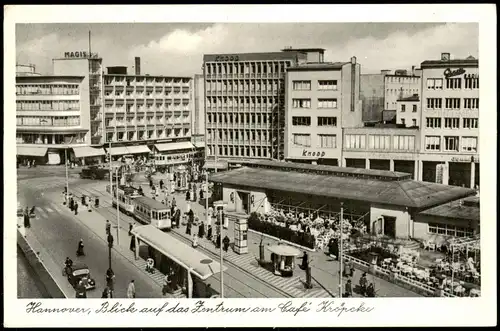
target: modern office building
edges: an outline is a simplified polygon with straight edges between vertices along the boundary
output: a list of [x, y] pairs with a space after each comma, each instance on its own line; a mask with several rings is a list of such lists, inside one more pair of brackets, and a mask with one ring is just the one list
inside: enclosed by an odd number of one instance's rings
[[406, 127], [411, 127], [413, 128], [420, 127], [421, 111], [421, 102], [418, 93], [411, 96], [398, 99], [397, 103], [396, 116], [396, 124]]
[[[360, 87], [360, 64], [356, 62], [356, 58], [352, 57], [349, 62], [336, 62], [332, 63], [318, 62], [300, 63], [288, 68], [286, 76], [285, 129], [285, 159], [290, 161], [339, 166], [341, 162], [342, 140], [342, 127], [363, 127], [361, 104], [359, 97]], [[320, 56], [308, 57], [323, 61], [323, 51], [319, 51]]]
[[280, 52], [261, 53], [227, 54], [216, 54], [204, 55], [204, 71], [206, 122], [206, 154], [209, 158], [216, 157], [222, 159], [235, 157], [284, 159], [284, 137], [285, 118], [284, 114], [285, 100], [285, 73], [288, 68], [300, 62], [306, 62], [307, 54], [300, 50], [286, 49]]
[[383, 70], [378, 74], [362, 74], [360, 80], [361, 97], [363, 108], [363, 122], [378, 122], [383, 121], [383, 111], [388, 110], [395, 111], [397, 107], [397, 100], [403, 98], [409, 97], [415, 94], [419, 94], [421, 83], [421, 70], [413, 67], [410, 73], [406, 70], [395, 70], [393, 74], [390, 70]]
[[172, 77], [141, 74], [140, 69], [140, 60], [135, 59], [135, 74], [128, 74], [127, 67], [108, 67], [107, 72], [104, 76], [104, 126], [105, 138], [103, 142], [105, 149], [111, 144], [111, 156], [116, 157], [129, 154], [148, 158], [152, 154], [161, 154], [164, 165], [171, 165], [190, 162], [194, 150], [191, 141], [192, 128], [191, 124], [192, 96], [192, 79], [188, 77]]
[[88, 94], [88, 86], [85, 82], [85, 76], [46, 76], [29, 74], [16, 77], [16, 134], [17, 154], [20, 158], [35, 160], [37, 164], [58, 164], [65, 160], [65, 149], [70, 151], [74, 148], [91, 144], [91, 122], [89, 117], [90, 109]]
[[441, 53], [441, 60], [428, 60], [421, 63], [422, 75], [422, 84], [421, 99], [422, 103], [421, 120], [421, 137], [420, 158], [422, 173], [419, 178], [425, 181], [438, 181], [446, 184], [470, 187], [474, 187], [479, 184], [479, 67], [479, 61], [471, 56], [465, 59], [451, 59], [450, 53]]

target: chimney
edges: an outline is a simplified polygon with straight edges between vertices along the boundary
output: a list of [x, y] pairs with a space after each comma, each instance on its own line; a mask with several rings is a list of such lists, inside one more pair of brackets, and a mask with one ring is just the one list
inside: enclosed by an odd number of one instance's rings
[[415, 68], [417, 68], [413, 65], [411, 69], [411, 75], [414, 76], [415, 76]]
[[140, 61], [140, 57], [135, 57], [135, 75], [139, 75], [141, 74]]
[[441, 61], [449, 61], [450, 59], [450, 53], [441, 53]]

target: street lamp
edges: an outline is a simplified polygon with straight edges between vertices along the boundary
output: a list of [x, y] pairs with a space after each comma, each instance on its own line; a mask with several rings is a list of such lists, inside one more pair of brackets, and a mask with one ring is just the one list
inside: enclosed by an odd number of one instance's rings
[[114, 239], [111, 233], [109, 231], [108, 233], [107, 239], [108, 243], [108, 264], [109, 266], [106, 277], [108, 282], [109, 289], [112, 290], [113, 286], [112, 287], [113, 277], [114, 273], [113, 272], [111, 262], [111, 250], [113, 246]]
[[339, 204], [341, 205], [340, 218], [340, 245], [339, 256], [340, 268], [339, 287], [339, 298], [342, 298], [342, 293], [343, 273], [343, 223], [343, 201]]
[[66, 181], [66, 202], [68, 201], [69, 191], [69, 185], [68, 168], [68, 161], [67, 152], [68, 146], [66, 146], [65, 151], [65, 163]]
[[224, 298], [223, 276], [223, 226], [224, 216], [223, 214], [224, 208], [228, 204], [222, 201], [216, 201], [218, 202], [214, 202], [214, 206], [216, 211], [217, 211], [217, 218], [219, 218], [220, 240], [219, 244], [220, 246], [220, 289], [221, 287], [220, 294], [220, 298]]

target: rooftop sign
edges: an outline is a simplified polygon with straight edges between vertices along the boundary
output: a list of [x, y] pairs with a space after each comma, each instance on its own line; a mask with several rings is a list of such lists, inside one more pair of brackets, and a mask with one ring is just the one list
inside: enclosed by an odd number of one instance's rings
[[64, 54], [64, 58], [83, 58], [81, 59], [88, 58], [98, 58], [98, 54], [85, 51], [76, 51], [72, 52], [65, 52]]

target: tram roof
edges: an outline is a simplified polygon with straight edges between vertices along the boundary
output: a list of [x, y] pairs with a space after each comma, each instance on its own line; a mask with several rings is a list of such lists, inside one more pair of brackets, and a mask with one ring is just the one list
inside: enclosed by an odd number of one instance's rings
[[159, 201], [143, 196], [139, 196], [141, 197], [135, 197], [134, 199], [139, 202], [160, 210], [166, 210], [169, 208], [164, 204], [163, 204]]
[[322, 196], [331, 198], [344, 199], [393, 205], [415, 208], [427, 208], [475, 194], [475, 191], [471, 189], [426, 182], [416, 181], [410, 179], [389, 181], [362, 177], [360, 178], [318, 173], [291, 171], [282, 171], [273, 169], [241, 167], [242, 168], [210, 175], [210, 181], [218, 183], [293, 192], [316, 196]]
[[[166, 233], [151, 225], [145, 225], [133, 228], [131, 233], [143, 241], [187, 270], [192, 269], [192, 273], [201, 279], [204, 280], [215, 274], [220, 272], [220, 264], [200, 251], [195, 249], [167, 233]], [[227, 267], [222, 267], [226, 270], [227, 270]]]

